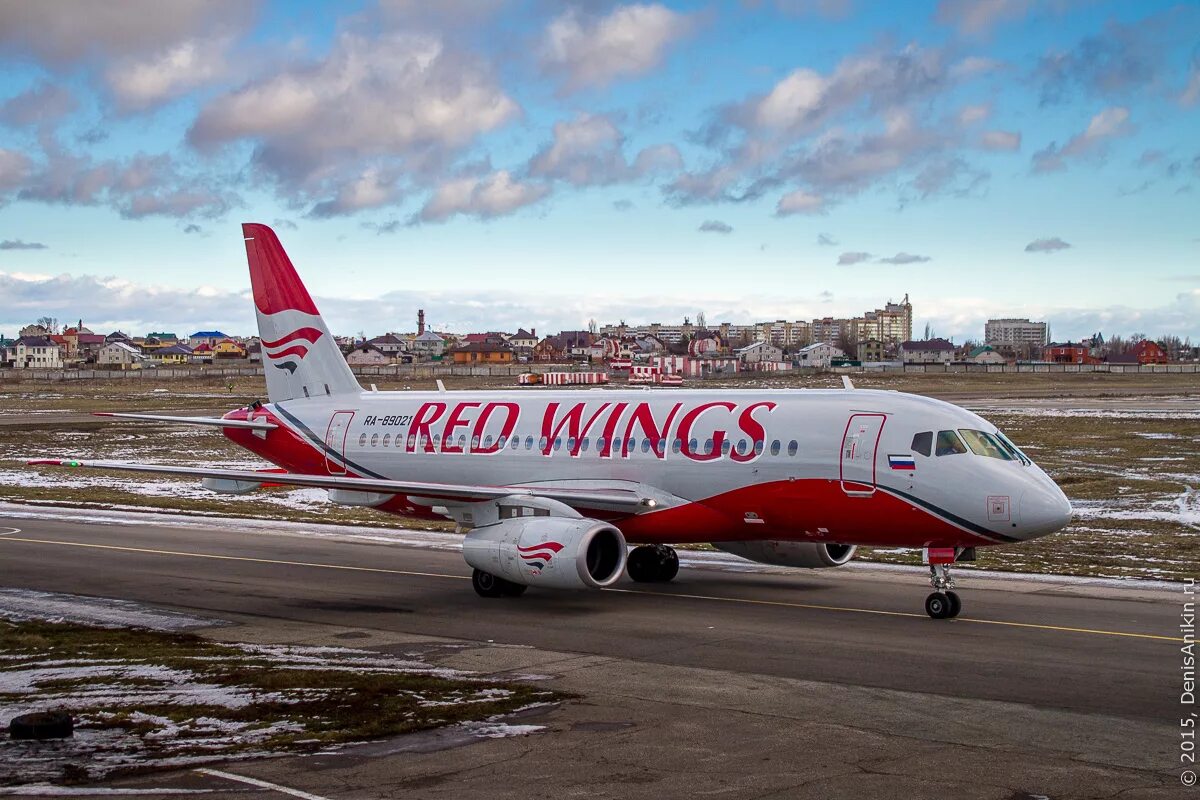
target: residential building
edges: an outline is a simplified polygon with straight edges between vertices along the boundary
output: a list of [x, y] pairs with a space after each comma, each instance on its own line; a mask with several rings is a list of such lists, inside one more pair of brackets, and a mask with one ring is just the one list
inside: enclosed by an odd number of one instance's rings
[[18, 333], [18, 338], [31, 337], [48, 337], [53, 332], [46, 327], [39, 324], [31, 324], [20, 329]]
[[826, 342], [817, 342], [802, 348], [795, 354], [794, 359], [798, 366], [803, 367], [826, 369], [830, 367], [833, 359], [845, 358], [846, 354], [841, 349]]
[[522, 328], [508, 338], [508, 345], [513, 348], [515, 355], [527, 358], [531, 357], [534, 349], [539, 341], [536, 335], [536, 329], [532, 328], [527, 331]]
[[781, 362], [783, 358], [782, 348], [776, 346], [767, 341], [759, 341], [734, 351], [735, 356], [744, 364], [755, 364], [767, 362]]
[[1170, 360], [1164, 348], [1155, 342], [1148, 340], [1141, 340], [1134, 344], [1129, 350], [1122, 354], [1107, 358], [1108, 363], [1121, 364], [1166, 364]]
[[861, 317], [849, 320], [850, 336], [857, 341], [868, 339], [878, 339], [885, 342], [896, 342], [912, 340], [912, 306], [906, 293], [902, 303], [888, 302], [884, 308], [867, 312]]
[[213, 358], [213, 347], [206, 343], [196, 346], [193, 350], [191, 361], [194, 363], [211, 363]]
[[899, 351], [900, 359], [906, 363], [949, 363], [954, 359], [955, 347], [948, 340], [938, 338], [928, 340], [916, 341], [905, 341], [900, 344]]
[[862, 362], [880, 362], [885, 360], [887, 348], [884, 342], [877, 338], [868, 338], [866, 339], [860, 339], [857, 343], [857, 353], [858, 359]]
[[100, 349], [97, 358], [97, 363], [102, 366], [123, 369], [138, 369], [148, 361], [148, 357], [142, 353], [139, 349], [125, 341], [115, 340], [109, 342]]
[[386, 355], [390, 359], [397, 359], [408, 347], [408, 343], [394, 334], [389, 333], [369, 340], [368, 344], [376, 348]]
[[413, 339], [411, 349], [418, 357], [435, 360], [440, 360], [445, 350], [445, 340], [435, 332], [426, 330], [420, 333]]
[[228, 335], [218, 330], [203, 330], [193, 333], [188, 337], [187, 342], [190, 347], [194, 348], [201, 344], [207, 344], [211, 347], [215, 347], [220, 341], [230, 338]]
[[1043, 360], [1055, 363], [1086, 364], [1095, 364], [1100, 363], [1099, 356], [1093, 355], [1091, 346], [1086, 343], [1052, 343], [1043, 349]]
[[513, 350], [505, 342], [481, 341], [466, 342], [451, 352], [454, 364], [471, 364], [482, 363], [491, 364], [512, 362], [514, 357]]
[[[155, 341], [154, 347], [165, 347], [172, 346], [179, 343], [179, 339], [174, 333], [166, 332], [151, 332], [146, 335], [146, 342]], [[151, 346], [147, 343], [146, 347]]]
[[986, 321], [984, 341], [988, 344], [1027, 345], [1040, 348], [1045, 346], [1048, 342], [1048, 325], [1045, 321], [1035, 322], [1025, 318], [1000, 318]]
[[35, 368], [47, 368], [51, 369], [63, 367], [62, 348], [48, 337], [42, 336], [22, 336], [16, 342], [12, 348], [14, 367], [18, 369]]
[[178, 344], [167, 347], [160, 348], [152, 352], [152, 357], [155, 362], [168, 366], [188, 364], [191, 360], [193, 354], [193, 350], [190, 346], [182, 344]]
[[368, 342], [363, 342], [345, 355], [347, 363], [352, 366], [375, 366], [386, 365], [391, 362], [391, 358], [378, 347]]
[[212, 347], [212, 355], [214, 360], [221, 359], [242, 359], [246, 358], [247, 354], [245, 346], [227, 337]]
[[1003, 364], [1008, 361], [1003, 354], [994, 347], [990, 345], [981, 345], [971, 349], [967, 356], [967, 360], [973, 363], [996, 364]]
[[814, 319], [811, 324], [811, 330], [810, 334], [812, 343], [824, 342], [835, 346], [841, 339], [843, 332], [850, 333], [850, 321], [845, 319], [826, 317], [819, 319]]

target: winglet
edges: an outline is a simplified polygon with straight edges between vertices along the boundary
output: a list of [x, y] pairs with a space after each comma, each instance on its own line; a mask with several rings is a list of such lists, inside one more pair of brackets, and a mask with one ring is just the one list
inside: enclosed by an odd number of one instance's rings
[[853, 383], [848, 375], [841, 375], [842, 380], [844, 389], [849, 390], [856, 389]]

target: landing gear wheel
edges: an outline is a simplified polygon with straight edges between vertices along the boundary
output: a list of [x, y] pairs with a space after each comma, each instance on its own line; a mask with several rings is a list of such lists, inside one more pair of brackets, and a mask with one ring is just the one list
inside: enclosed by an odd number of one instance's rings
[[479, 569], [474, 569], [472, 577], [472, 584], [474, 589], [480, 596], [488, 598], [494, 598], [504, 596], [506, 587], [509, 582], [483, 571]]
[[928, 615], [934, 619], [948, 619], [951, 615], [951, 601], [945, 592], [934, 592], [927, 596], [925, 603], [925, 609]]
[[947, 618], [954, 618], [958, 616], [962, 609], [962, 602], [958, 594], [953, 591], [947, 591], [945, 594], [949, 601], [950, 605], [950, 612]]
[[669, 582], [678, 575], [679, 563], [678, 556], [674, 549], [663, 545], [638, 546], [630, 552], [627, 562], [627, 571], [630, 578], [636, 582]]

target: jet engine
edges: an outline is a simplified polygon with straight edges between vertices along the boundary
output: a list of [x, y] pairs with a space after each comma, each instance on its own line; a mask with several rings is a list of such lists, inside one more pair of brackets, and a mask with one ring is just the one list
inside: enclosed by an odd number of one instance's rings
[[856, 546], [838, 544], [767, 540], [716, 542], [712, 543], [716, 548], [752, 561], [779, 566], [806, 568], [825, 568], [841, 566], [849, 562], [856, 552]]
[[469, 566], [519, 585], [572, 589], [607, 587], [616, 582], [624, 572], [627, 555], [626, 541], [620, 531], [611, 525], [594, 519], [538, 516], [503, 520], [495, 524], [473, 530], [464, 537], [463, 554]]

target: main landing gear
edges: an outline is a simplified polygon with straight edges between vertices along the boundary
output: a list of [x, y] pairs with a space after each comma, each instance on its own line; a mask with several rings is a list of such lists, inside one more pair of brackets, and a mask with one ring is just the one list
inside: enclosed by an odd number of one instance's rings
[[489, 598], [506, 597], [518, 597], [524, 593], [528, 587], [526, 585], [520, 584], [503, 579], [478, 569], [474, 569], [472, 576], [472, 586], [480, 596]]
[[950, 575], [950, 564], [930, 564], [931, 577], [930, 582], [934, 590], [925, 600], [925, 610], [930, 617], [936, 619], [947, 619], [957, 617], [962, 609], [962, 604], [958, 594], [953, 591], [954, 583], [953, 579]]
[[635, 548], [629, 553], [627, 561], [627, 571], [630, 578], [636, 582], [668, 582], [675, 578], [679, 569], [679, 559], [675, 550], [665, 545], [643, 545]]

